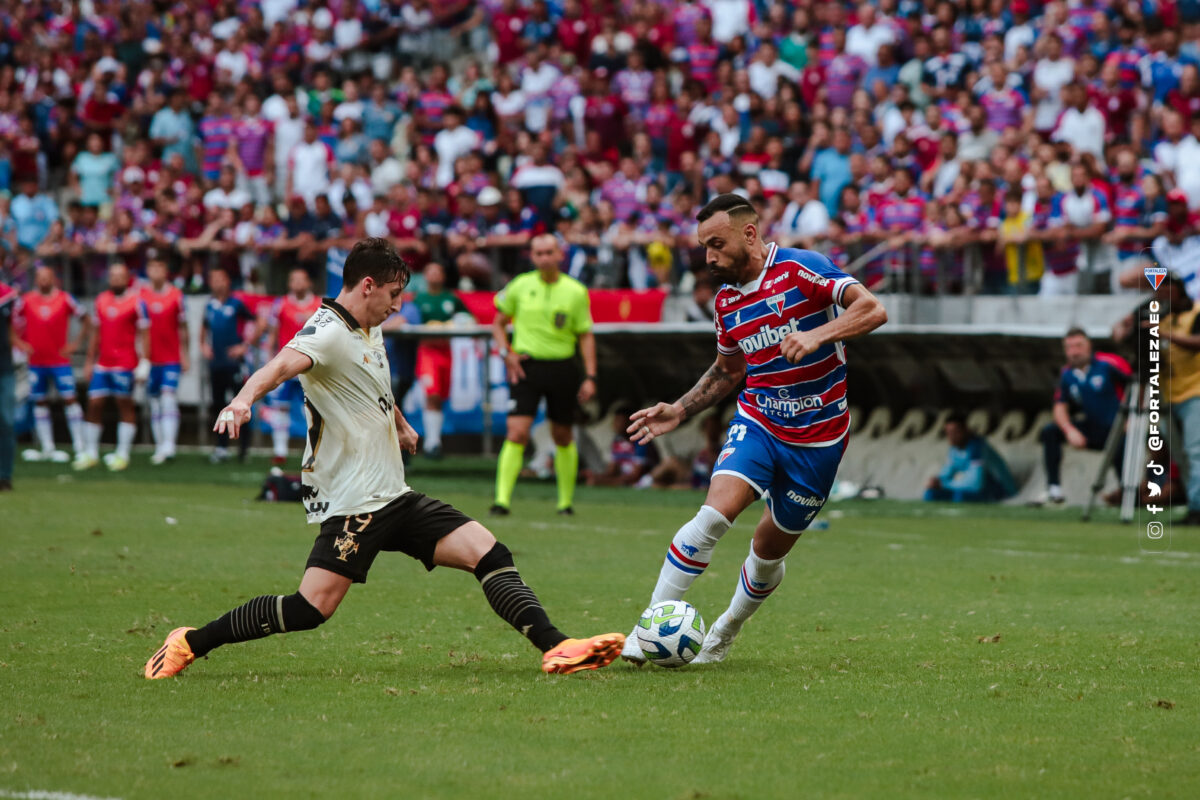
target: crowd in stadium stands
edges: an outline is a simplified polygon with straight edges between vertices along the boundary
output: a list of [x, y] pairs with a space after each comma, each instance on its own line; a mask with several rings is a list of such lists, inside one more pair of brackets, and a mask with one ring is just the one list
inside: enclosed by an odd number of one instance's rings
[[878, 290], [1065, 294], [1109, 291], [1123, 270], [1148, 252], [1183, 273], [1191, 294], [1200, 296], [1200, 235], [1200, 4], [1195, 0], [1010, 0], [879, 0], [860, 4], [799, 0], [165, 0], [148, 2], [34, 0], [0, 5], [0, 237], [7, 280], [27, 286], [37, 262], [54, 265], [75, 292], [94, 293], [113, 258], [141, 271], [147, 246], [166, 249], [177, 284], [199, 292], [212, 268], [224, 267], [242, 288], [281, 291], [287, 265], [300, 264], [331, 294], [350, 243], [365, 235], [388, 235], [419, 265], [434, 259], [446, 265], [451, 285], [496, 288], [528, 264], [524, 244], [538, 231], [558, 232], [569, 246], [566, 270], [592, 287], [681, 288], [707, 283], [696, 247], [694, 211], [715, 192], [744, 192], [760, 210], [765, 239], [822, 250]]

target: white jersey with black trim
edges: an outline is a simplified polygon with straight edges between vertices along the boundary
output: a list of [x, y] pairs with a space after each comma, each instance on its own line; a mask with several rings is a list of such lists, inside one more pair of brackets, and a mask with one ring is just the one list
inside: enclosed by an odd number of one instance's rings
[[408, 491], [396, 424], [389, 366], [380, 327], [364, 331], [351, 314], [329, 297], [286, 346], [312, 358], [313, 366], [299, 375], [305, 396], [304, 409], [308, 427], [302, 470], [302, 500], [310, 523], [318, 523], [330, 517], [371, 513]]

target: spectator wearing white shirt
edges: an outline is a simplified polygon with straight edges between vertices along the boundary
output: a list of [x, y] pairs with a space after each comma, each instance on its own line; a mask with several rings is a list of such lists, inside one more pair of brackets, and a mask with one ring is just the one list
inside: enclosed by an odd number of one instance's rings
[[464, 125], [465, 113], [460, 106], [451, 106], [443, 113], [443, 129], [434, 136], [433, 146], [438, 158], [436, 181], [439, 188], [445, 188], [454, 181], [455, 174], [454, 170], [455, 162], [461, 157], [481, 147], [482, 143], [480, 134]]
[[335, 161], [332, 149], [325, 143], [319, 139], [315, 122], [310, 119], [305, 122], [303, 140], [292, 147], [288, 158], [286, 195], [290, 197], [297, 195], [302, 196], [311, 211], [317, 195], [324, 195], [330, 185], [330, 171]]
[[1072, 83], [1063, 91], [1064, 98], [1070, 105], [1061, 115], [1051, 137], [1053, 141], [1069, 143], [1076, 153], [1092, 153], [1100, 163], [1104, 163], [1104, 145], [1106, 129], [1106, 122], [1102, 113], [1090, 105], [1090, 99], [1086, 89], [1082, 84]]
[[243, 190], [236, 188], [237, 178], [237, 170], [231, 165], [226, 165], [221, 168], [217, 186], [207, 192], [204, 196], [202, 202], [205, 209], [209, 211], [228, 209], [229, 210], [239, 210], [248, 203], [252, 203], [251, 196]]
[[1029, 20], [1030, 9], [1028, 0], [1014, 0], [1009, 7], [1013, 17], [1013, 25], [1004, 33], [1004, 59], [1010, 63], [1014, 61], [1022, 47], [1029, 51], [1033, 46], [1037, 35]]
[[876, 66], [879, 48], [885, 45], [895, 43], [895, 35], [892, 29], [877, 20], [875, 7], [868, 3], [862, 3], [858, 8], [858, 23], [847, 30], [845, 52], [860, 57], [870, 66]]
[[1189, 208], [1193, 210], [1200, 209], [1200, 114], [1195, 114], [1190, 121], [1191, 133], [1180, 140], [1176, 153], [1175, 178], [1176, 186], [1187, 194]]
[[525, 129], [538, 134], [546, 128], [552, 108], [550, 91], [561, 76], [560, 71], [544, 58], [545, 45], [539, 44], [535, 50], [529, 54], [529, 62], [521, 74], [520, 90], [525, 97]]
[[830, 214], [824, 204], [811, 193], [809, 185], [803, 181], [792, 182], [789, 192], [789, 204], [785, 207], [781, 220], [781, 228], [785, 241], [794, 246], [811, 247], [815, 239], [828, 233], [830, 226]]
[[393, 186], [401, 183], [405, 177], [403, 165], [389, 150], [387, 143], [381, 139], [372, 139], [369, 145], [370, 182], [375, 195], [382, 195], [386, 196]]
[[245, 48], [241, 32], [237, 31], [226, 41], [225, 45], [217, 55], [214, 63], [219, 75], [223, 73], [228, 76], [228, 83], [235, 86], [242, 81], [250, 73], [251, 62]]
[[288, 167], [290, 155], [295, 145], [303, 141], [305, 122], [300, 113], [299, 101], [294, 93], [288, 92], [283, 98], [286, 115], [272, 120], [274, 127], [274, 158], [275, 192], [278, 197], [287, 197]]
[[1045, 132], [1053, 129], [1064, 107], [1063, 89], [1075, 79], [1075, 63], [1073, 59], [1064, 55], [1062, 39], [1051, 31], [1044, 36], [1045, 54], [1036, 64], [1032, 76], [1032, 87], [1029, 98], [1035, 103], [1034, 128], [1040, 132]]
[[1184, 118], [1180, 113], [1172, 109], [1165, 109], [1162, 114], [1161, 129], [1161, 138], [1155, 145], [1153, 149], [1153, 160], [1159, 174], [1174, 174], [1178, 164], [1179, 152], [1186, 135]]
[[727, 44], [734, 38], [747, 35], [750, 31], [755, 16], [751, 0], [703, 0], [703, 4], [707, 6], [712, 16], [712, 36], [715, 41], [723, 45]]
[[755, 60], [749, 65], [747, 71], [751, 89], [765, 99], [775, 97], [779, 78], [783, 78], [793, 83], [798, 83], [802, 72], [779, 58], [775, 45], [769, 41], [765, 41], [761, 44]]

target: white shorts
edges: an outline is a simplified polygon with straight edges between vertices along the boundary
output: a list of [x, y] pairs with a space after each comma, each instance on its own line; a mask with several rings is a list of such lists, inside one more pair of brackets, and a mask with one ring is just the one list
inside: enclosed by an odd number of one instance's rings
[[1042, 275], [1038, 295], [1042, 297], [1073, 296], [1078, 294], [1079, 274], [1077, 270], [1062, 274], [1057, 274], [1047, 271]]

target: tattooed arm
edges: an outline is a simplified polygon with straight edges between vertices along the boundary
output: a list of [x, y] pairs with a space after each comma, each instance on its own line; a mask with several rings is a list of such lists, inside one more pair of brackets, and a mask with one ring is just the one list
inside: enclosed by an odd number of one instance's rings
[[745, 376], [746, 368], [744, 357], [739, 353], [730, 356], [719, 353], [715, 362], [691, 390], [673, 404], [659, 403], [653, 407], [635, 412], [627, 431], [635, 443], [643, 444], [674, 429], [685, 420], [714, 405], [736, 388]]

